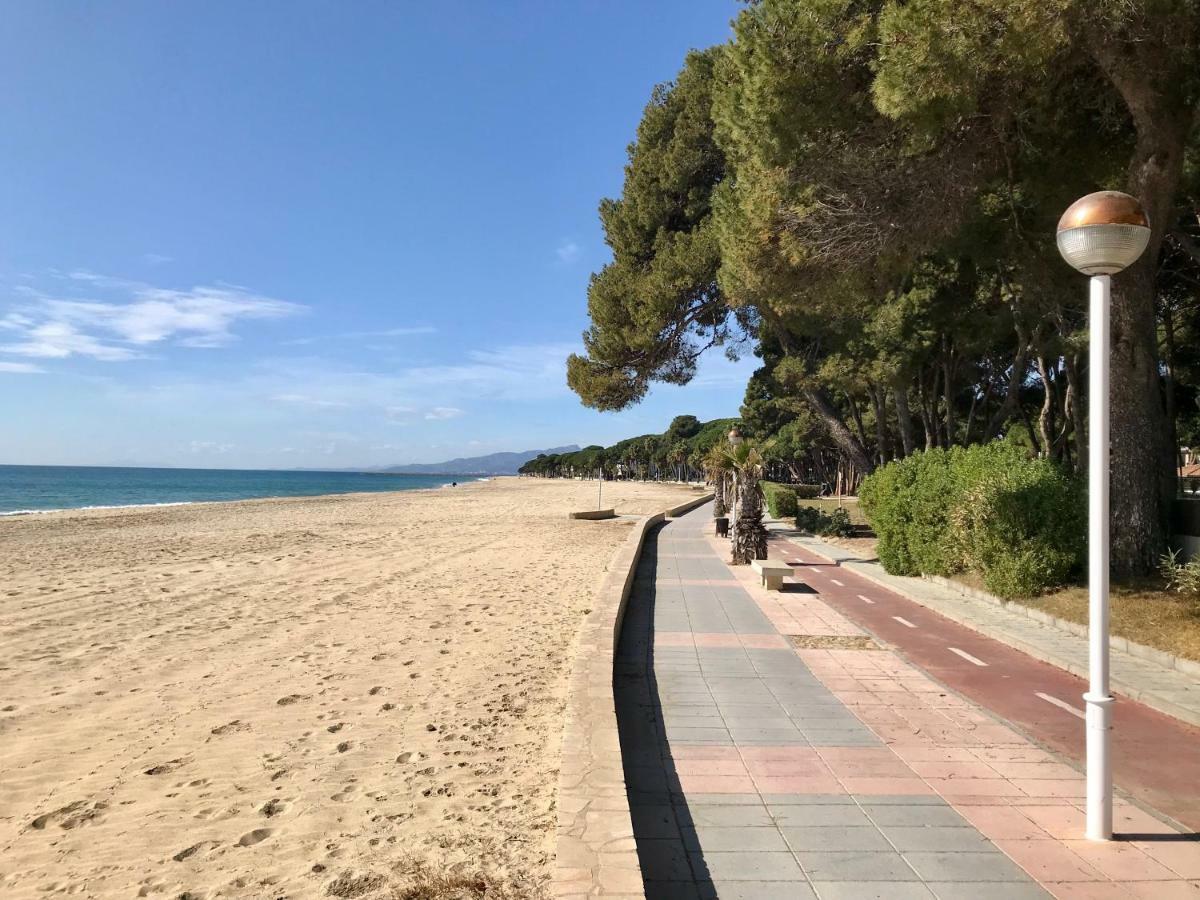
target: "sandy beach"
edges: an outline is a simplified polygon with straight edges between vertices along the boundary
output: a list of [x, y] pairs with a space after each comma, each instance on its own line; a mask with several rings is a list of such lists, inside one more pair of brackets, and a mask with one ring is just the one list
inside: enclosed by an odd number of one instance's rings
[[[606, 564], [631, 527], [627, 521], [567, 522], [566, 511], [595, 506], [596, 483], [501, 479], [444, 490], [36, 515], [0, 520], [0, 894], [7, 898], [70, 894], [87, 897], [247, 897], [390, 896], [427, 871], [485, 871], [518, 896], [535, 896], [552, 852], [560, 712], [575, 637]], [[605, 503], [625, 512], [654, 512], [696, 495], [682, 486], [606, 484]]]

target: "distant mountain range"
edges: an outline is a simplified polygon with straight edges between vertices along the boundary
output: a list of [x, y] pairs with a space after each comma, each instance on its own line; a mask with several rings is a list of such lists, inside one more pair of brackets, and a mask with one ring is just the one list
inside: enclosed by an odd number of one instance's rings
[[403, 465], [380, 468], [371, 470], [387, 473], [404, 474], [475, 475], [514, 475], [522, 465], [540, 454], [559, 454], [577, 451], [581, 448], [575, 444], [542, 450], [531, 450], [519, 452], [500, 452], [477, 457], [459, 458], [437, 463]]

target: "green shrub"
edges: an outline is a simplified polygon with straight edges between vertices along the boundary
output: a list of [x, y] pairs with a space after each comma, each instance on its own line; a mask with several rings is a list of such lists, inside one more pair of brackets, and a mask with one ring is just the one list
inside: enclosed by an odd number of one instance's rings
[[838, 507], [825, 514], [820, 533], [824, 536], [835, 537], [849, 537], [855, 532], [846, 508]]
[[1051, 461], [1030, 458], [1025, 449], [1011, 443], [996, 442], [986, 445], [923, 452], [883, 467], [867, 478], [860, 491], [860, 507], [879, 537], [879, 558], [889, 572], [907, 575], [928, 574], [949, 575], [963, 570], [979, 574], [988, 590], [1005, 597], [1032, 596], [1067, 580], [1081, 565], [1085, 551], [1085, 502], [1079, 483]]
[[1172, 550], [1167, 554], [1162, 556], [1160, 562], [1160, 573], [1167, 583], [1168, 588], [1190, 600], [1196, 604], [1200, 604], [1200, 555], [1185, 563], [1178, 562], [1179, 550]]
[[821, 534], [828, 518], [820, 509], [809, 506], [798, 506], [796, 513], [796, 527], [798, 531], [814, 534]]
[[796, 515], [797, 507], [797, 496], [792, 486], [765, 481], [761, 482], [769, 513], [773, 518], [780, 519]]
[[888, 572], [901, 575], [950, 574], [952, 567], [946, 556], [949, 523], [947, 514], [955, 495], [951, 464], [953, 456], [962, 450], [948, 451], [936, 449], [916, 454], [881, 467], [865, 479], [859, 491], [860, 507], [878, 537], [878, 556]]
[[790, 485], [799, 499], [814, 499], [820, 496], [821, 492], [821, 486], [809, 484]]

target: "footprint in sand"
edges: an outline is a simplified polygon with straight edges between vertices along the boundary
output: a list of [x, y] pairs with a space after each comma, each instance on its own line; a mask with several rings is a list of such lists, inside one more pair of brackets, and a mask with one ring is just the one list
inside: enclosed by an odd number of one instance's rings
[[277, 705], [286, 706], [310, 699], [310, 695], [290, 694], [277, 700]]
[[261, 842], [273, 834], [273, 829], [262, 828], [253, 830], [243, 835], [238, 842], [238, 846], [247, 847], [255, 845]]
[[242, 732], [250, 730], [251, 726], [247, 723], [235, 719], [229, 723], [212, 728], [210, 733], [215, 736], [220, 736], [232, 733]]
[[188, 758], [177, 758], [154, 766], [144, 771], [144, 774], [154, 776], [165, 774], [172, 772], [189, 762]]
[[181, 862], [199, 853], [217, 848], [220, 844], [215, 841], [202, 841], [186, 848], [173, 855], [172, 859], [177, 862]]

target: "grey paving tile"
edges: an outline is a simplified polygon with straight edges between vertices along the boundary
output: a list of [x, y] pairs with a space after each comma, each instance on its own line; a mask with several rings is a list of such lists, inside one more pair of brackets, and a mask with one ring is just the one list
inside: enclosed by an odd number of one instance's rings
[[765, 807], [760, 805], [698, 805], [677, 808], [678, 823], [699, 828], [707, 826], [734, 827], [774, 827], [775, 821]]
[[998, 851], [988, 852], [905, 852], [904, 857], [916, 870], [924, 881], [991, 882], [1029, 882], [1029, 876], [1006, 856]]
[[872, 825], [829, 825], [794, 827], [783, 827], [781, 831], [791, 849], [796, 852], [807, 851], [889, 851], [893, 848], [880, 832]]
[[899, 854], [894, 852], [808, 852], [803, 851], [795, 853], [810, 881], [919, 881], [918, 876]]
[[809, 805], [856, 805], [854, 800], [850, 795], [842, 794], [766, 794], [761, 796], [769, 811], [774, 812], [794, 806]]
[[804, 875], [794, 856], [787, 852], [763, 852], [753, 853], [731, 852], [692, 853], [693, 867], [698, 874], [705, 871], [712, 882], [733, 881], [764, 881], [806, 883]]
[[637, 840], [637, 852], [645, 881], [676, 881], [693, 882], [693, 876], [687, 853], [681, 840], [677, 839]]
[[729, 826], [702, 826], [686, 829], [681, 832], [685, 847], [690, 851], [699, 851], [706, 853], [727, 851], [756, 852], [774, 851], [787, 852], [789, 847], [780, 831], [772, 825], [761, 827]]
[[961, 900], [966, 897], [970, 900], [1047, 900], [1053, 896], [1036, 883], [1031, 881], [1027, 883], [931, 882], [926, 885], [939, 900]]
[[763, 807], [763, 797], [755, 793], [736, 794], [712, 793], [689, 793], [687, 796], [686, 805], [690, 810], [698, 806], [728, 806], [749, 805]]
[[973, 827], [913, 826], [886, 826], [881, 828], [883, 835], [900, 851], [990, 851], [995, 849], [994, 845]]
[[[820, 900], [931, 900], [936, 896], [927, 887], [915, 882], [884, 882], [813, 882], [813, 888]], [[956, 900], [976, 900], [971, 893], [957, 895]]]
[[890, 805], [905, 806], [936, 806], [945, 807], [946, 803], [942, 798], [936, 795], [894, 795], [861, 794], [853, 796], [854, 801], [859, 803], [865, 807]]
[[875, 823], [881, 827], [900, 826], [964, 827], [970, 824], [950, 806], [939, 804], [884, 804], [863, 802], [862, 807]]
[[680, 838], [680, 832], [674, 809], [670, 804], [655, 804], [653, 805], [631, 806], [630, 810], [635, 838], [639, 841], [645, 839], [659, 839]]
[[801, 882], [784, 883], [767, 881], [755, 882], [733, 882], [723, 881], [714, 885], [711, 896], [720, 900], [813, 900], [817, 896], [808, 884]]
[[838, 826], [857, 826], [868, 827], [872, 826], [871, 820], [857, 805], [851, 804], [827, 805], [809, 804], [792, 806], [772, 806], [768, 809], [775, 822], [782, 828], [790, 827], [797, 828]]

